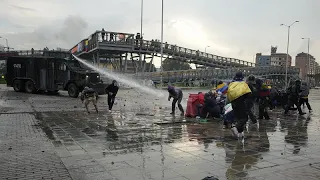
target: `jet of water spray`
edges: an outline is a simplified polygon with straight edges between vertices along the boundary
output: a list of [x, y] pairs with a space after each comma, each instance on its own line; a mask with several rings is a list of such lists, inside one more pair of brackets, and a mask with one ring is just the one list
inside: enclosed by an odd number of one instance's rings
[[108, 72], [108, 71], [95, 66], [89, 63], [85, 60], [75, 56], [74, 54], [73, 56], [74, 58], [83, 64], [92, 69], [106, 76], [111, 79], [115, 80], [122, 83], [134, 88], [136, 88], [149, 94], [154, 95], [158, 97], [163, 97], [164, 95], [163, 91], [157, 90], [158, 89], [153, 89], [149, 87], [141, 85], [140, 83], [135, 80], [123, 75], [113, 72]]

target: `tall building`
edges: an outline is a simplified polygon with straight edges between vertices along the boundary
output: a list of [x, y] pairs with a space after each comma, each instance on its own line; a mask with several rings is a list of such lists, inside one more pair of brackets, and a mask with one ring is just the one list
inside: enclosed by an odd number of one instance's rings
[[[272, 54], [271, 55], [271, 66], [281, 66], [285, 67], [286, 65], [287, 58], [287, 54], [285, 53], [274, 53]], [[289, 54], [288, 59], [288, 67], [290, 67], [292, 63], [292, 58]]]
[[271, 64], [271, 56], [269, 55], [262, 55], [261, 53], [257, 53], [256, 55], [256, 59], [255, 61], [257, 62], [255, 62], [257, 66], [270, 66]]
[[[302, 52], [302, 53], [297, 54], [295, 60], [295, 66], [299, 68], [300, 68], [301, 76], [300, 78], [306, 80], [307, 76], [307, 74], [311, 74], [312, 75], [317, 73], [318, 70], [319, 72], [319, 64], [318, 64], [313, 56], [307, 53]], [[309, 59], [309, 64], [308, 61], [308, 57]]]
[[[257, 53], [256, 56], [256, 65], [259, 66], [286, 66], [287, 54], [285, 53], [277, 53], [277, 47], [275, 46], [271, 46], [271, 51], [270, 55], [262, 55], [261, 53]], [[288, 57], [288, 67], [292, 66], [291, 65], [292, 59], [290, 55]]]

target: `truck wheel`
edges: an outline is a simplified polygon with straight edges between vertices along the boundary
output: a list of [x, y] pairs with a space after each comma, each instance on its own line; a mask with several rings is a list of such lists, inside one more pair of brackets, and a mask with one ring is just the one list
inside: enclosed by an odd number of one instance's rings
[[79, 90], [77, 86], [76, 85], [72, 83], [72, 85], [71, 83], [68, 87], [68, 93], [70, 97], [77, 98], [79, 94]]
[[30, 80], [28, 80], [25, 84], [25, 91], [28, 93], [35, 93], [36, 91], [36, 89], [34, 83]]
[[20, 80], [14, 80], [13, 85], [13, 87], [14, 91], [18, 92], [22, 92], [23, 90], [22, 85], [22, 81]]

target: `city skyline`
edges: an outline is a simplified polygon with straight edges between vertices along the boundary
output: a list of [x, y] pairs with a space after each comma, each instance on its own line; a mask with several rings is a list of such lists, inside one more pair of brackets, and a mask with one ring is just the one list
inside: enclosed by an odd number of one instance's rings
[[[291, 28], [290, 44], [289, 53], [292, 57], [299, 53], [307, 51], [307, 42], [300, 39], [304, 37], [310, 37], [310, 54], [314, 55], [316, 59], [320, 56], [320, 52], [315, 51], [320, 47], [320, 36], [317, 32], [320, 26], [316, 21], [320, 14], [315, 8], [320, 6], [320, 2], [311, 0], [306, 3], [297, 0], [293, 1], [277, 1], [259, 2], [248, 0], [240, 2], [234, 1], [233, 2], [201, 0], [196, 1], [186, 0], [177, 0], [175, 1], [164, 1], [164, 41], [173, 44], [193, 49], [204, 51], [206, 46], [211, 46], [205, 50], [209, 53], [253, 62], [256, 53], [269, 54], [271, 45], [278, 45], [278, 52], [286, 53], [287, 28], [279, 26], [281, 23], [288, 24], [296, 20], [301, 21]], [[90, 3], [71, 0], [67, 2], [62, 0], [50, 1], [31, 0], [27, 2], [20, 0], [2, 0], [0, 4], [1, 23], [0, 28], [0, 35], [9, 40], [9, 46], [18, 49], [42, 48], [47, 46], [52, 49], [57, 47], [70, 48], [95, 31], [103, 28], [107, 31], [116, 31], [134, 33], [140, 32], [140, 0], [106, 1], [97, 0]], [[145, 39], [160, 39], [160, 29], [161, 1], [152, 0], [144, 2], [143, 32]], [[0, 40], [0, 44], [5, 44], [5, 40]], [[286, 13], [285, 9], [291, 9]], [[295, 61], [293, 57], [293, 66]], [[156, 62], [156, 66], [160, 63]]]

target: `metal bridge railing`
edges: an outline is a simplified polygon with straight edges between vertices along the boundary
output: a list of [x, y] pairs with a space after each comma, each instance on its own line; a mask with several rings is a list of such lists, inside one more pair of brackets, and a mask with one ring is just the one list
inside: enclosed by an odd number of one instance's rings
[[18, 56], [31, 56], [37, 57], [42, 56], [49, 57], [66, 58], [70, 57], [71, 53], [68, 51], [61, 51], [43, 50], [17, 50], [19, 51], [1, 52], [0, 53], [0, 57]]
[[[228, 66], [243, 67], [254, 67], [255, 63], [250, 62], [233, 58], [224, 57], [208, 53], [202, 52], [198, 50], [194, 50], [178, 46], [165, 43], [162, 44], [164, 53], [169, 54], [167, 55], [177, 56], [202, 60], [209, 63], [217, 63]], [[142, 40], [135, 40], [134, 47], [135, 45], [135, 50], [141, 50], [153, 52], [158, 52], [159, 54], [161, 47], [161, 42], [156, 41]]]

